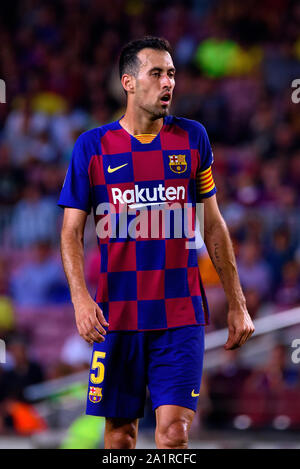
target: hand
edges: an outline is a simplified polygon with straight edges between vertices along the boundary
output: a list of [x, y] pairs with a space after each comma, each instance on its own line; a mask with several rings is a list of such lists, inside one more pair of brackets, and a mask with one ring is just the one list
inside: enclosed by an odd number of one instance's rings
[[76, 323], [78, 331], [81, 337], [86, 340], [89, 344], [93, 344], [93, 342], [103, 342], [105, 339], [106, 332], [103, 326], [110, 326], [105, 319], [103, 313], [101, 309], [93, 300], [89, 295], [83, 299], [73, 301], [75, 312]]
[[228, 314], [228, 329], [229, 333], [227, 341], [224, 347], [227, 350], [232, 350], [236, 348], [240, 347], [248, 340], [255, 330], [253, 323], [245, 306], [238, 309], [234, 309], [230, 308]]

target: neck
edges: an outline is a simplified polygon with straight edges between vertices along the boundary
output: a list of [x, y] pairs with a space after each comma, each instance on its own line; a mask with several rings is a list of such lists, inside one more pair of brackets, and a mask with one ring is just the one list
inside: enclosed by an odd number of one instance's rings
[[163, 126], [163, 117], [154, 120], [150, 118], [149, 114], [144, 111], [140, 109], [132, 112], [127, 108], [124, 116], [119, 122], [122, 127], [131, 135], [146, 134], [158, 134]]

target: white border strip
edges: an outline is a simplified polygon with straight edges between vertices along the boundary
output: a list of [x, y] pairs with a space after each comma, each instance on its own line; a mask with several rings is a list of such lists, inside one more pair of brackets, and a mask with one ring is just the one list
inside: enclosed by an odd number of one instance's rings
[[[271, 315], [258, 319], [254, 321], [255, 331], [252, 337], [254, 337], [277, 330], [283, 329], [283, 328], [295, 325], [300, 323], [300, 307], [297, 307], [290, 310], [279, 313], [275, 313]], [[206, 334], [205, 345], [205, 350], [211, 350], [222, 346], [226, 343], [228, 335], [228, 328], [224, 329], [213, 332]]]

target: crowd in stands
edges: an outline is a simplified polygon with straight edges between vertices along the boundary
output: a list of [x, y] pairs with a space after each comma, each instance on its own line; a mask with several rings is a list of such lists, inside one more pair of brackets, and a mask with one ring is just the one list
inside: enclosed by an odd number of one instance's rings
[[[59, 234], [63, 212], [56, 204], [76, 138], [86, 130], [116, 120], [124, 113], [125, 97], [120, 85], [117, 70], [117, 57], [121, 48], [128, 40], [148, 34], [162, 36], [171, 41], [177, 72], [172, 114], [198, 120], [206, 127], [214, 152], [213, 176], [217, 187], [218, 203], [229, 228], [235, 250], [240, 278], [251, 316], [255, 319], [300, 305], [300, 225], [299, 202], [300, 172], [300, 105], [292, 101], [292, 80], [300, 77], [300, 4], [292, 0], [216, 0], [212, 1], [104, 0], [19, 0], [1, 5], [0, 30], [0, 76], [6, 83], [6, 104], [0, 104], [0, 335], [7, 342], [8, 362], [0, 367], [0, 432], [13, 426], [7, 407], [12, 398], [24, 399], [22, 392], [27, 385], [66, 374], [88, 365], [88, 351], [78, 342], [68, 288], [59, 256]], [[291, 409], [286, 408], [290, 394], [299, 392], [299, 373], [271, 371], [279, 365], [275, 359], [260, 369], [245, 369], [235, 361], [232, 353], [225, 368], [209, 374], [204, 383], [210, 405], [202, 418], [207, 426], [226, 424], [237, 415], [245, 413], [246, 400], [260, 398], [261, 413], [253, 409], [250, 419], [269, 424], [270, 394], [276, 410], [281, 406], [279, 414], [290, 415]], [[204, 246], [199, 252], [199, 265], [210, 305], [211, 320], [208, 331], [226, 327], [227, 302], [219, 280]], [[95, 290], [99, 262], [94, 229], [89, 224], [86, 236], [86, 277], [91, 293]], [[240, 410], [228, 411], [233, 401], [239, 402]], [[235, 399], [234, 389], [240, 389], [239, 399]], [[84, 356], [83, 361], [73, 359], [71, 349], [76, 357]], [[273, 353], [283, 354], [281, 347]], [[18, 383], [19, 395], [14, 392]]]

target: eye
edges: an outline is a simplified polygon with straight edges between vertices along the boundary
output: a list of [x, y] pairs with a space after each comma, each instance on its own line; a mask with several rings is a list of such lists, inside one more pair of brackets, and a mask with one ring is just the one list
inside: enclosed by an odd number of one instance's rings
[[160, 73], [158, 72], [153, 72], [152, 75], [158, 77], [160, 76]]

